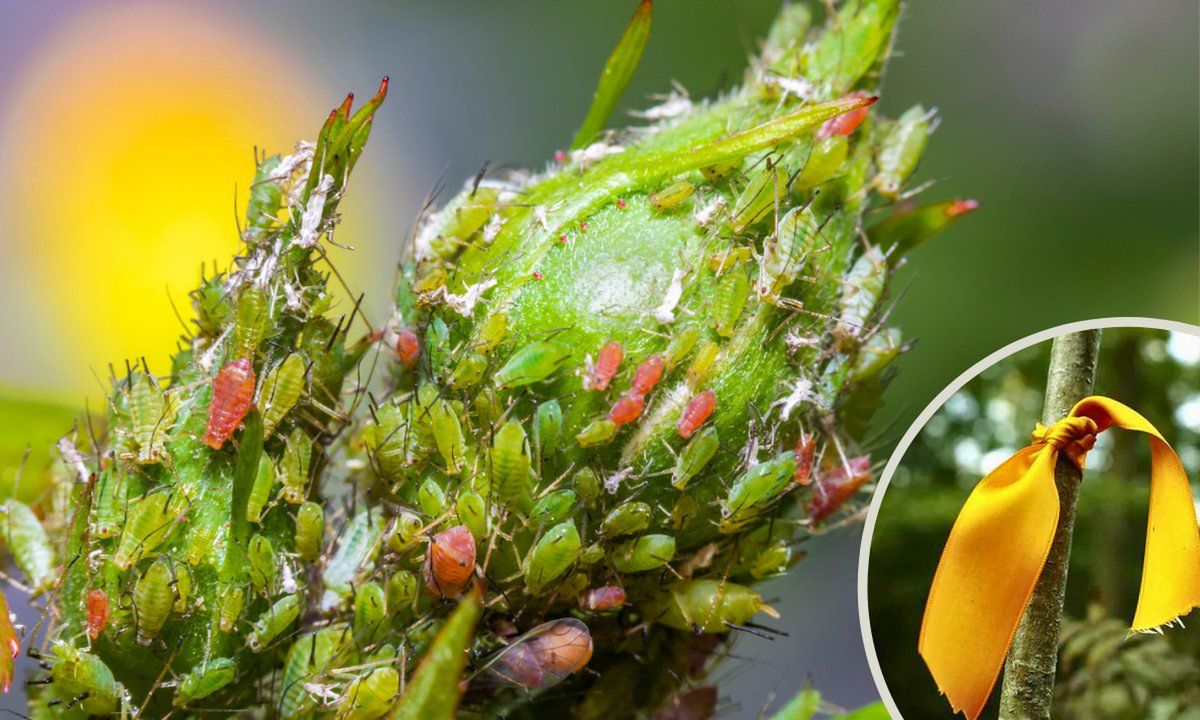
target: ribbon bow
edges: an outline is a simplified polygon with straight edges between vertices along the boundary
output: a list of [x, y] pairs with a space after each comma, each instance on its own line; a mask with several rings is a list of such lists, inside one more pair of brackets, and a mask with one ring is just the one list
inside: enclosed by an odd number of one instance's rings
[[1056, 530], [1060, 506], [1053, 472], [1060, 453], [1082, 469], [1086, 453], [1094, 446], [1096, 435], [1114, 426], [1148, 435], [1151, 451], [1151, 494], [1141, 588], [1132, 631], [1150, 631], [1179, 618], [1200, 604], [1200, 531], [1190, 485], [1176, 453], [1156, 429], [1138, 413], [1115, 400], [1093, 396], [1080, 401], [1065, 418], [1047, 428], [1039, 424], [1033, 434], [1034, 442], [1009, 458], [977, 484], [958, 515], [944, 549], [928, 598], [918, 648], [940, 689], [955, 710], [974, 720], [987, 702], [1021, 618], [1047, 558]]

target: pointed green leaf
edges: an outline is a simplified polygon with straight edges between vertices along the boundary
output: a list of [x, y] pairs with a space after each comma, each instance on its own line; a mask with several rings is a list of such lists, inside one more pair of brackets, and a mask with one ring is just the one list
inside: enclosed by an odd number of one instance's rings
[[481, 604], [478, 591], [465, 595], [458, 607], [436, 635], [430, 648], [412, 678], [397, 705], [387, 717], [391, 720], [453, 720], [461, 695], [461, 677], [467, 661], [469, 648], [474, 636], [475, 626], [481, 614]]
[[652, 0], [642, 0], [612, 53], [609, 57], [602, 73], [587, 115], [572, 144], [573, 150], [586, 146], [602, 131], [615, 109], [639, 63], [648, 40], [652, 23]]

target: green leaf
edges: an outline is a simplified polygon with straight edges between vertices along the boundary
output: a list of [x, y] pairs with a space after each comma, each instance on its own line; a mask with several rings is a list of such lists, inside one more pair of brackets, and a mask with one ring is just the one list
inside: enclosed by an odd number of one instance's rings
[[652, 23], [652, 0], [642, 0], [612, 53], [609, 57], [602, 73], [587, 115], [572, 144], [573, 150], [586, 146], [603, 130], [615, 109], [639, 63], [648, 40]]
[[469, 648], [474, 636], [475, 626], [481, 614], [481, 601], [477, 590], [464, 596], [458, 607], [436, 635], [429, 650], [416, 671], [398, 704], [387, 717], [391, 720], [453, 720], [461, 695], [461, 677], [467, 661]]
[[890, 716], [882, 702], [877, 702], [849, 712], [840, 716], [834, 720], [891, 720]]
[[[32, 394], [8, 387], [0, 387], [0, 416], [5, 420], [0, 426], [0, 498], [14, 496], [28, 503], [39, 496], [43, 488], [42, 476], [49, 467], [55, 442], [70, 430], [72, 423], [81, 416], [79, 408], [46, 395]], [[20, 487], [15, 486], [17, 473], [25, 462]], [[30, 458], [25, 460], [27, 450]]]

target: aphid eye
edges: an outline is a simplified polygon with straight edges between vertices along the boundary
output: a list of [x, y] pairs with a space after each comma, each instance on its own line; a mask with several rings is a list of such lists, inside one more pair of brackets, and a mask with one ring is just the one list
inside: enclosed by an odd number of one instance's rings
[[685, 408], [676, 425], [677, 433], [684, 439], [689, 439], [702, 424], [707, 420], [714, 410], [716, 405], [716, 399], [715, 392], [710, 389], [694, 397]]
[[232, 435], [249, 410], [254, 395], [255, 377], [250, 359], [243, 357], [224, 365], [212, 382], [212, 397], [209, 410], [209, 416], [204, 443], [218, 451]]
[[525, 584], [531, 594], [539, 594], [547, 585], [567, 571], [577, 560], [581, 543], [577, 529], [572, 521], [566, 521], [547, 530], [530, 551], [525, 560]]
[[619, 367], [623, 356], [623, 347], [618, 341], [610, 341], [602, 347], [598, 354], [596, 363], [585, 385], [585, 389], [601, 391], [606, 390]]
[[630, 393], [642, 396], [648, 395], [658, 383], [664, 371], [664, 361], [661, 355], [653, 355], [642, 362], [638, 367], [631, 385]]
[[95, 641], [100, 635], [107, 624], [108, 616], [108, 598], [102, 589], [94, 589], [87, 595], [87, 631], [90, 638]]
[[467, 527], [460, 525], [438, 533], [431, 540], [423, 568], [427, 591], [436, 598], [445, 599], [456, 599], [467, 586], [475, 570], [476, 547], [474, 538]]

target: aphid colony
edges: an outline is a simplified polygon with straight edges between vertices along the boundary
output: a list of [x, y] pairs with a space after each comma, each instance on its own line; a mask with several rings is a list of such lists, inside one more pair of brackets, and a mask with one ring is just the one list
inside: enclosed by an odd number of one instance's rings
[[[907, 252], [975, 206], [969, 200], [910, 208], [911, 175], [935, 121], [920, 107], [888, 121], [871, 108], [898, 11], [895, 0], [847, 2], [823, 30], [810, 33], [811, 8], [787, 4], [741, 88], [708, 105], [673, 96], [647, 127], [599, 134], [631, 70], [621, 63], [648, 30], [649, 2], [643, 3], [604, 75], [595, 102], [609, 110], [542, 174], [479, 175], [439, 210], [424, 213], [402, 267], [394, 315], [384, 327], [350, 339], [358, 310], [334, 307], [324, 244], [337, 220], [336, 207], [387, 87], [355, 113], [348, 102], [334, 109], [315, 143], [261, 162], [250, 195], [243, 254], [229, 272], [205, 279], [193, 295], [197, 329], [161, 376], [142, 362], [114, 378], [106, 432], [77, 429], [44, 517], [14, 500], [0, 510], [5, 537], [31, 588], [53, 600], [44, 638], [28, 637], [47, 670], [32, 692], [34, 707], [58, 718], [128, 711], [181, 717], [257, 707], [279, 717], [412, 718], [434, 706], [462, 712], [593, 718], [647, 714], [669, 698], [702, 692], [710, 655], [733, 632], [770, 637], [771, 606], [751, 585], [795, 564], [804, 538], [841, 518], [871, 475], [871, 461], [857, 448], [902, 342], [886, 325], [888, 277]], [[450, 673], [439, 691], [427, 676]]]

